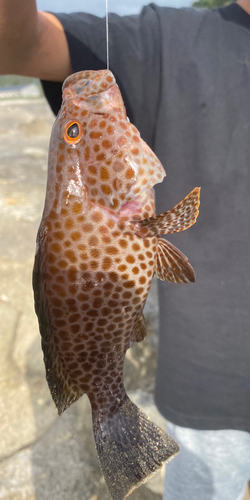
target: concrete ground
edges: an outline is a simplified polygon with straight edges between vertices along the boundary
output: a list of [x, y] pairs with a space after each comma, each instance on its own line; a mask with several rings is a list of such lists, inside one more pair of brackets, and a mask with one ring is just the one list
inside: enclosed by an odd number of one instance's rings
[[[47, 154], [51, 127], [54, 118], [45, 101], [43, 98], [34, 100], [0, 101], [0, 234], [0, 316], [1, 320], [0, 343], [0, 500], [109, 500], [109, 496], [99, 467], [93, 439], [90, 407], [87, 397], [83, 397], [59, 418], [49, 392], [46, 382], [37, 321], [34, 311], [31, 281], [36, 235], [42, 212], [44, 200], [47, 164]], [[164, 428], [165, 422], [153, 404], [153, 391], [156, 362], [156, 348], [157, 310], [156, 287], [154, 282], [146, 309], [146, 316], [148, 323], [148, 338], [141, 344], [135, 345], [128, 353], [125, 370], [125, 382], [130, 396], [154, 421]], [[162, 500], [163, 471], [131, 495], [131, 500]], [[244, 500], [250, 500], [249, 493]]]

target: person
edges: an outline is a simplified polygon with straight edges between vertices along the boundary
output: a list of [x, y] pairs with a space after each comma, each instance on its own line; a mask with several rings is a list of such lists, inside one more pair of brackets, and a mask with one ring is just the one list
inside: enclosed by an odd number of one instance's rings
[[[156, 187], [157, 214], [166, 211], [195, 186], [201, 186], [201, 206], [198, 221], [189, 231], [169, 238], [188, 256], [196, 271], [197, 279], [194, 285], [172, 285], [159, 282], [160, 323], [158, 363], [155, 393], [156, 404], [168, 422], [168, 430], [181, 445], [181, 453], [167, 466], [164, 500], [243, 500], [246, 483], [250, 476], [250, 364], [249, 360], [250, 338], [250, 228], [249, 224], [250, 202], [250, 98], [250, 0], [241, 0], [233, 4], [211, 11], [190, 8], [176, 9], [151, 4], [143, 8], [139, 16], [120, 16], [109, 14], [110, 67], [121, 90], [129, 118], [139, 130], [142, 137], [154, 151], [167, 170], [167, 180]], [[38, 77], [42, 80], [46, 96], [55, 114], [59, 110], [61, 101], [61, 84], [70, 73], [86, 69], [106, 69], [105, 19], [82, 13], [64, 14], [37, 12], [35, 0], [0, 0], [0, 72]]]

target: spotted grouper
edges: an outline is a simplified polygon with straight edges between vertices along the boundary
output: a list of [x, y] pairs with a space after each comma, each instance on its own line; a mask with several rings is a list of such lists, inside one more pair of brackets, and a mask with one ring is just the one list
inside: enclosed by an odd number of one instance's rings
[[166, 213], [156, 216], [153, 186], [163, 180], [165, 172], [159, 160], [141, 138], [137, 129], [129, 122], [119, 89], [111, 71], [81, 71], [67, 78], [63, 86], [63, 103], [53, 127], [50, 145], [47, 188], [44, 211], [38, 233], [33, 278], [36, 311], [39, 322], [48, 384], [59, 415], [86, 392], [91, 404], [94, 436], [101, 468], [112, 500], [122, 500], [143, 483], [158, 469], [178, 453], [178, 444], [165, 432], [153, 423], [127, 396], [123, 381], [123, 367], [126, 350], [135, 342], [142, 341], [146, 334], [143, 309], [154, 273], [161, 280], [178, 283], [193, 282], [195, 278], [194, 272], [186, 257], [175, 247], [158, 235], [181, 231], [194, 224], [198, 215], [199, 199], [199, 188], [195, 188], [184, 200]]

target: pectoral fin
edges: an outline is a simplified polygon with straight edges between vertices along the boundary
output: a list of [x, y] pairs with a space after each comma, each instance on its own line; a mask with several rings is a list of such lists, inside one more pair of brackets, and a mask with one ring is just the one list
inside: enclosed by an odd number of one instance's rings
[[165, 234], [179, 232], [187, 229], [196, 222], [199, 213], [200, 197], [200, 188], [196, 188], [187, 195], [183, 200], [170, 210], [160, 215], [137, 221], [131, 222], [130, 224], [133, 228], [134, 233], [142, 238], [155, 236]]
[[157, 253], [155, 263], [154, 271], [157, 277], [158, 278], [163, 281], [167, 281], [173, 283], [186, 283], [195, 281], [195, 273], [186, 256], [182, 252], [169, 242], [162, 238], [158, 239]]

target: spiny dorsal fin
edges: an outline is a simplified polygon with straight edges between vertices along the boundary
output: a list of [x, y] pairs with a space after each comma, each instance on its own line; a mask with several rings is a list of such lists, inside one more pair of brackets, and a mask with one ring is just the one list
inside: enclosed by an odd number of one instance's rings
[[162, 238], [158, 239], [157, 253], [155, 263], [154, 271], [156, 275], [160, 280], [169, 282], [174, 283], [186, 283], [195, 281], [195, 273], [186, 256], [177, 248], [169, 242]]
[[165, 234], [179, 232], [187, 229], [195, 223], [199, 213], [200, 197], [200, 188], [197, 187], [187, 195], [183, 200], [170, 210], [162, 214], [145, 219], [131, 222], [130, 224], [133, 228], [135, 234], [143, 238], [148, 237]]

